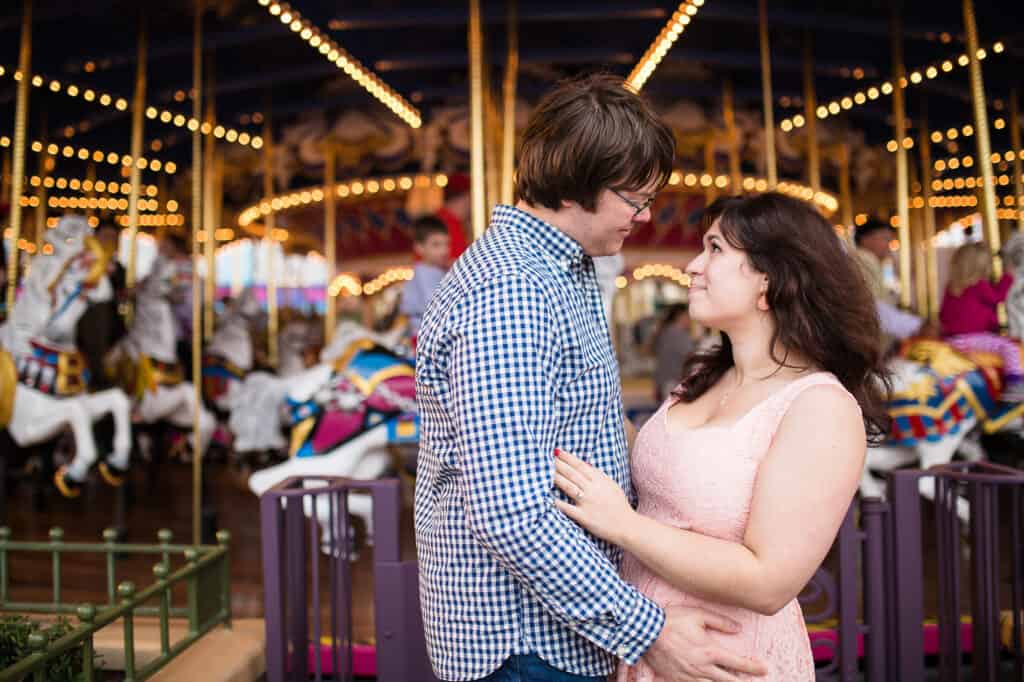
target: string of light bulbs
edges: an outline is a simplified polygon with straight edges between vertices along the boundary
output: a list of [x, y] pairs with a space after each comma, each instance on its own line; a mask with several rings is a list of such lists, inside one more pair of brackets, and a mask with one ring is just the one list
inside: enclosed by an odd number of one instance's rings
[[[413, 187], [447, 186], [448, 176], [442, 173], [433, 175], [397, 176], [359, 179], [336, 183], [335, 188], [336, 196], [341, 199], [353, 199], [368, 195], [409, 190]], [[324, 186], [315, 186], [263, 199], [258, 203], [248, 206], [239, 213], [237, 224], [241, 227], [249, 226], [269, 214], [319, 203], [324, 200]], [[816, 192], [809, 186], [794, 181], [780, 181], [775, 188], [779, 192], [814, 203], [830, 215], [838, 210], [838, 198], [824, 191]], [[670, 174], [668, 186], [678, 186], [725, 189], [731, 185], [731, 175], [688, 172], [677, 170]], [[746, 191], [765, 192], [768, 188], [767, 179], [748, 176], [741, 179], [741, 186]]]
[[[42, 177], [34, 175], [27, 178], [28, 184], [33, 187], [42, 187], [51, 189], [79, 191], [104, 193], [129, 195], [131, 191], [131, 185], [127, 182], [81, 179], [49, 176]], [[156, 185], [145, 185], [139, 188], [147, 197], [156, 197], [160, 191]]]
[[[70, 209], [90, 209], [128, 211], [129, 204], [128, 199], [122, 198], [67, 196], [59, 196], [55, 195], [47, 197], [47, 204], [49, 208]], [[159, 200], [153, 199], [138, 199], [139, 210], [153, 212], [160, 210]]]
[[626, 83], [634, 90], [639, 92], [670, 49], [696, 15], [700, 7], [704, 5], [705, 0], [684, 0], [672, 15], [627, 78]]
[[[960, 157], [952, 157], [936, 160], [933, 165], [935, 171], [940, 173], [946, 170], [956, 170], [960, 168], [970, 168], [974, 166], [976, 159], [974, 155], [965, 155]], [[1009, 162], [1013, 161], [1019, 156], [1024, 159], [1024, 149], [1015, 151], [1011, 149], [1004, 152], [993, 152], [990, 156], [990, 162], [993, 164], [998, 164], [1004, 161]]]
[[[120, 155], [114, 152], [105, 153], [101, 150], [89, 150], [85, 148], [77, 148], [71, 145], [45, 144], [38, 140], [31, 142], [31, 150], [36, 153], [46, 153], [55, 158], [59, 155], [69, 158], [76, 158], [84, 161], [90, 159], [95, 162], [118, 166], [129, 167], [134, 163], [141, 169], [156, 172], [162, 171], [167, 174], [172, 175], [176, 173], [177, 167], [175, 163], [171, 161], [163, 162], [158, 159], [148, 159], [144, 156], [134, 161], [130, 154]], [[11, 143], [10, 136], [0, 136], [0, 147], [9, 147]]]
[[[95, 102], [105, 107], [111, 107], [119, 111], [127, 111], [129, 102], [124, 98], [73, 84], [66, 84], [56, 79], [49, 79], [37, 74], [32, 76], [31, 84], [38, 88], [46, 87], [50, 92], [76, 98], [80, 95], [82, 99], [88, 102]], [[199, 123], [196, 119], [151, 106], [146, 109], [146, 116], [152, 120], [156, 120], [182, 128], [186, 127], [191, 131], [199, 130], [205, 135], [215, 134], [213, 126]], [[260, 135], [252, 135], [229, 128], [223, 129], [218, 137], [222, 137], [229, 142], [260, 149], [264, 143]], [[9, 75], [16, 81], [21, 81], [21, 71], [0, 65], [0, 76]]]
[[[894, 89], [893, 81], [886, 81], [879, 85], [874, 85], [853, 94], [834, 99], [827, 104], [820, 104], [816, 110], [817, 117], [823, 120], [827, 118], [884, 96], [890, 96]], [[903, 90], [913, 85], [918, 85], [926, 79], [934, 79], [942, 72], [948, 73], [957, 68], [966, 68], [971, 61], [965, 52], [954, 59], [948, 59], [911, 72], [898, 83]], [[801, 113], [782, 121], [779, 126], [785, 133], [806, 125], [806, 120]], [[999, 54], [1005, 51], [1005, 46], [1000, 40], [991, 45], [992, 53]], [[977, 59], [982, 60], [987, 59], [988, 53], [984, 47], [977, 50]]]
[[423, 124], [420, 112], [394, 90], [386, 84], [371, 70], [362, 64], [327, 35], [287, 3], [279, 3], [274, 0], [258, 0], [259, 4], [267, 9], [272, 16], [276, 17], [328, 60], [342, 70], [358, 84], [414, 129], [418, 128]]

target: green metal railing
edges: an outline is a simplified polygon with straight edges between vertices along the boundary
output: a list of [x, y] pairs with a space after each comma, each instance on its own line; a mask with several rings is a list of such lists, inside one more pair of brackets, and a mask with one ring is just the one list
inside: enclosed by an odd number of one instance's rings
[[[170, 544], [174, 536], [168, 529], [158, 531], [158, 545], [116, 543], [116, 531], [108, 529], [103, 532], [104, 543], [72, 543], [63, 541], [63, 531], [59, 528], [50, 529], [49, 542], [16, 542], [10, 540], [10, 528], [0, 528], [0, 612], [78, 615], [79, 624], [63, 637], [48, 643], [45, 635], [36, 632], [28, 638], [33, 654], [0, 671], [0, 682], [30, 678], [34, 682], [44, 682], [48, 663], [65, 652], [82, 647], [83, 679], [88, 682], [94, 681], [94, 634], [119, 618], [123, 621], [125, 682], [140, 682], [149, 678], [197, 640], [219, 624], [230, 626], [230, 596], [228, 555], [230, 536], [227, 531], [217, 532], [217, 546], [191, 546]], [[81, 553], [106, 555], [107, 604], [99, 608], [90, 604], [76, 605], [61, 600], [61, 576], [63, 555]], [[53, 572], [52, 601], [47, 603], [9, 601], [9, 555], [15, 552], [51, 553]], [[140, 592], [130, 580], [117, 583], [115, 567], [116, 554], [158, 555], [162, 558], [153, 568], [155, 582]], [[161, 654], [139, 669], [135, 664], [134, 621], [135, 616], [159, 616]], [[180, 641], [170, 644], [170, 618], [187, 618], [188, 632]], [[187, 583], [187, 607], [172, 607], [172, 588], [181, 583]], [[184, 556], [185, 566], [171, 572], [171, 556]], [[142, 606], [153, 598], [159, 598], [159, 606]]]

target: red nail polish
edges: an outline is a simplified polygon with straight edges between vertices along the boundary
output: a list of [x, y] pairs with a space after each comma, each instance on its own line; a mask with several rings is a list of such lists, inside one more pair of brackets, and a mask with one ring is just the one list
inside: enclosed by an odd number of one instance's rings
[[559, 456], [560, 452], [561, 451], [557, 448], [555, 448], [554, 451], [554, 455], [555, 457]]

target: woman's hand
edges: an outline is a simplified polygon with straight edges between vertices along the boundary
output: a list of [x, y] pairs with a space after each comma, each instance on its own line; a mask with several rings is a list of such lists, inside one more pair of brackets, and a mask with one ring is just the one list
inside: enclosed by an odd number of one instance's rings
[[599, 470], [569, 453], [555, 449], [556, 471], [554, 479], [555, 485], [576, 503], [571, 504], [555, 499], [555, 506], [577, 523], [595, 536], [620, 546], [630, 525], [631, 517], [635, 514], [624, 492], [614, 480]]

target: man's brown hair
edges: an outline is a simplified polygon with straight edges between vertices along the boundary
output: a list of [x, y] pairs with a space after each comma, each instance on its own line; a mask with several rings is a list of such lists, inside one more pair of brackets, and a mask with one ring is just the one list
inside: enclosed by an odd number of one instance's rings
[[652, 184], [658, 190], [666, 184], [672, 171], [675, 144], [673, 134], [638, 94], [626, 87], [622, 78], [609, 74], [595, 74], [562, 82], [543, 98], [531, 116], [523, 135], [516, 177], [516, 198], [532, 205], [558, 210], [562, 201], [574, 201], [587, 211], [595, 210], [599, 194], [602, 190], [638, 191]]

